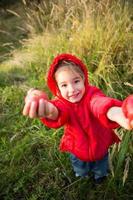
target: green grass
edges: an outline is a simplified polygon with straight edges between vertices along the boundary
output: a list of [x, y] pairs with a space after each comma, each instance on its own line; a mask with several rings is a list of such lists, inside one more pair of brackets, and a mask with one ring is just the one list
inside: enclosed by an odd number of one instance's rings
[[[27, 90], [31, 87], [37, 87], [46, 91], [51, 95], [45, 83], [45, 76], [47, 69], [53, 58], [57, 53], [67, 52], [75, 54], [82, 59], [88, 67], [89, 73], [89, 79], [92, 84], [101, 88], [107, 95], [121, 99], [124, 99], [128, 94], [132, 93], [132, 78], [133, 74], [132, 65], [132, 42], [133, 36], [131, 30], [131, 7], [126, 4], [121, 5], [119, 1], [112, 1], [109, 5], [104, 1], [100, 2], [92, 0], [89, 4], [85, 1], [53, 1], [51, 5], [48, 0], [40, 5], [23, 8], [27, 17], [26, 21], [22, 7], [11, 7], [11, 10], [23, 17], [14, 16], [9, 18], [2, 16], [2, 24], [7, 24], [5, 29], [9, 35], [13, 35], [13, 37], [2, 35], [1, 48], [2, 57], [0, 65], [0, 134], [0, 199], [5, 200], [16, 200], [20, 199], [33, 200], [78, 200], [99, 200], [103, 199], [108, 200], [119, 200], [132, 199], [133, 195], [132, 190], [132, 163], [132, 138], [131, 131], [127, 131], [121, 128], [116, 131], [122, 138], [122, 142], [118, 147], [114, 145], [110, 150], [110, 159], [111, 173], [106, 181], [102, 185], [95, 187], [91, 179], [83, 179], [75, 178], [70, 164], [68, 155], [60, 153], [58, 149], [59, 141], [63, 133], [62, 128], [58, 130], [50, 129], [42, 125], [38, 119], [30, 119], [23, 116], [22, 111], [24, 104], [24, 97]], [[17, 25], [24, 20], [24, 25], [29, 34], [28, 39], [20, 40], [23, 32], [17, 29]], [[13, 48], [2, 48], [9, 42], [14, 44]], [[21, 44], [18, 49], [18, 43]]]

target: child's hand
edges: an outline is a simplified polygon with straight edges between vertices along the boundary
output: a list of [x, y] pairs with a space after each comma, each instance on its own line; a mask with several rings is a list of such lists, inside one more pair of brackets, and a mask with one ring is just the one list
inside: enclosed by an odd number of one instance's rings
[[107, 113], [107, 117], [111, 120], [116, 122], [117, 123], [122, 127], [128, 130], [131, 130], [133, 127], [133, 123], [132, 123], [133, 121], [130, 123], [129, 119], [125, 117], [124, 113], [123, 112], [121, 107], [113, 107], [109, 109]]
[[47, 95], [43, 92], [38, 90], [32, 89], [30, 89], [27, 94], [26, 98], [25, 99], [25, 103], [23, 111], [23, 115], [29, 116], [31, 118], [42, 117], [46, 117], [50, 119], [56, 119], [58, 115], [58, 111], [56, 107], [51, 103], [47, 101], [48, 99]]
[[133, 128], [133, 95], [129, 95], [123, 102], [122, 107], [123, 112], [125, 116], [125, 117], [129, 119], [130, 126]]

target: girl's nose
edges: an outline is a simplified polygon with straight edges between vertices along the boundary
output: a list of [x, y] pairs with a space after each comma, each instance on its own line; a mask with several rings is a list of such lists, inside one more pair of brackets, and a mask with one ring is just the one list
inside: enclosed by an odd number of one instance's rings
[[70, 83], [69, 88], [69, 92], [73, 92], [75, 89], [72, 83], [71, 85]]

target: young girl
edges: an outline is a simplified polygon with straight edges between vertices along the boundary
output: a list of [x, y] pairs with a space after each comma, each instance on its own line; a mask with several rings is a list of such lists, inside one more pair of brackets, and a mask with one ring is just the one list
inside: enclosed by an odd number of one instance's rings
[[[25, 105], [22, 113], [32, 118], [39, 117], [43, 124], [51, 128], [58, 128], [64, 125], [64, 134], [61, 139], [60, 146], [60, 150], [63, 152], [69, 152], [73, 168], [76, 176], [80, 176], [82, 177], [87, 176], [90, 171], [94, 173], [94, 179], [96, 183], [100, 183], [108, 174], [108, 150], [111, 145], [115, 143], [119, 143], [120, 140], [113, 130], [113, 129], [118, 127], [119, 125], [129, 130], [133, 128], [133, 95], [131, 95], [129, 101], [125, 100], [123, 108], [121, 101], [105, 96], [101, 90], [96, 87], [92, 86], [88, 83], [88, 75], [86, 66], [82, 62], [81, 60], [74, 56], [69, 54], [61, 54], [56, 57], [50, 67], [47, 78], [47, 82], [48, 86], [55, 97], [52, 101], [48, 99], [44, 92], [32, 88], [28, 93], [25, 100]], [[126, 113], [126, 116], [123, 114]]]

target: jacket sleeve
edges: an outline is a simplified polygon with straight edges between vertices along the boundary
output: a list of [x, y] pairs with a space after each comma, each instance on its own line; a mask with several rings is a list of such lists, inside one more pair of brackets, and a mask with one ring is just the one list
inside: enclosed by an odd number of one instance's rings
[[68, 114], [67, 110], [64, 105], [64, 104], [58, 101], [58, 100], [54, 100], [49, 102], [51, 103], [55, 106], [56, 106], [59, 112], [58, 116], [56, 120], [52, 120], [47, 118], [42, 117], [44, 118], [40, 118], [41, 122], [45, 125], [50, 128], [58, 128], [62, 126], [67, 122], [68, 118]]
[[116, 106], [121, 107], [122, 103], [121, 101], [113, 98], [108, 97], [103, 94], [101, 90], [98, 89], [97, 92], [94, 93], [91, 98], [90, 103], [90, 107], [91, 111], [95, 117], [97, 117], [99, 120], [105, 127], [114, 129], [115, 128], [119, 127], [119, 123], [118, 125], [117, 123], [112, 121], [107, 117], [107, 113], [109, 109], [110, 108], [114, 106]]

